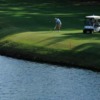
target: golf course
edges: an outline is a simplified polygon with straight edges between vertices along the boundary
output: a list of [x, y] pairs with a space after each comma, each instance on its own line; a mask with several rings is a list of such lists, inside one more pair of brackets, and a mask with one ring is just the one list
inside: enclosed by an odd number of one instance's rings
[[[40, 62], [53, 64], [64, 65], [71, 67], [85, 68], [87, 69], [96, 70], [100, 71], [100, 33], [96, 32], [92, 34], [83, 34], [84, 20], [86, 15], [91, 15], [95, 14], [96, 15], [100, 15], [100, 4], [80, 3], [67, 4], [47, 3], [10, 3], [6, 2], [8, 3], [1, 3], [0, 6], [0, 54], [3, 55], [10, 56], [16, 58]], [[56, 17], [60, 18], [62, 22], [62, 26], [60, 31], [58, 31], [54, 30], [55, 22], [54, 18]]]

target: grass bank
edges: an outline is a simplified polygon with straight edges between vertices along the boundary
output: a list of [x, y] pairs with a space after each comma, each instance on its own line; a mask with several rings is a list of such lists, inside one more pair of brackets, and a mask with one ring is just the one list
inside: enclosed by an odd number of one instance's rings
[[[100, 70], [100, 39], [100, 33], [95, 33], [90, 35], [82, 34], [82, 30], [83, 26], [84, 16], [87, 15], [93, 14], [95, 11], [95, 14], [100, 15], [100, 9], [99, 5], [81, 5], [77, 4], [68, 6], [64, 6], [47, 3], [42, 3], [44, 4], [32, 4], [28, 5], [12, 4], [1, 4], [1, 8], [0, 15], [1, 15], [0, 20], [1, 20], [0, 25], [1, 30], [0, 31], [0, 54], [1, 54], [14, 57], [21, 58], [33, 61], [37, 61], [50, 63], [57, 64], [67, 65], [84, 68], [96, 70]], [[59, 32], [53, 30], [54, 24], [54, 18], [56, 17], [60, 17], [63, 23], [62, 30]]]

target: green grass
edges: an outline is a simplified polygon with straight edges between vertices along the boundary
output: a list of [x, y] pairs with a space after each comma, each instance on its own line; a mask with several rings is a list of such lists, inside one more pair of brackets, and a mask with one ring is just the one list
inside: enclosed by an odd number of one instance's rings
[[[19, 58], [22, 58], [32, 60], [55, 63], [66, 64], [84, 67], [85, 68], [95, 68], [100, 69], [100, 51], [100, 33], [96, 33], [88, 35], [86, 34], [82, 34], [83, 24], [84, 20], [84, 16], [94, 14], [100, 15], [100, 9], [99, 5], [72, 5], [68, 6], [68, 5], [64, 6], [52, 4], [48, 4], [44, 3], [42, 4], [34, 4], [26, 5], [15, 4], [17, 5], [11, 4], [0, 4], [2, 9], [0, 11], [0, 53], [3, 54], [11, 56], [15, 56]], [[62, 21], [63, 25], [61, 31], [59, 32], [53, 30], [54, 26], [54, 19], [55, 17], [59, 17]]]

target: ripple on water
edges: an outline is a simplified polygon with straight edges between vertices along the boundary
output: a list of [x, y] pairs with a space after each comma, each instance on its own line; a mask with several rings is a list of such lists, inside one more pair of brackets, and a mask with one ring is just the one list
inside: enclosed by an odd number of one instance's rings
[[59, 66], [59, 67], [55, 65], [41, 64], [33, 62], [26, 61], [13, 59], [12, 58], [0, 56], [0, 100], [100, 100], [100, 73], [93, 72], [88, 70], [77, 69], [73, 68], [66, 68]]

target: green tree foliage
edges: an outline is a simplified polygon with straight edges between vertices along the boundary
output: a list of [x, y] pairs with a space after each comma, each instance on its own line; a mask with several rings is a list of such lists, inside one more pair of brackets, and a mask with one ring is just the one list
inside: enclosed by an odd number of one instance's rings
[[16, 2], [21, 3], [19, 2], [26, 3], [41, 3], [39, 2], [44, 3], [50, 2], [61, 3], [65, 3], [63, 4], [67, 3], [78, 2], [98, 2], [99, 4], [99, 0], [49, 0], [51, 1], [47, 0], [0, 0], [0, 2], [7, 3], [14, 3], [14, 2], [18, 3]]

